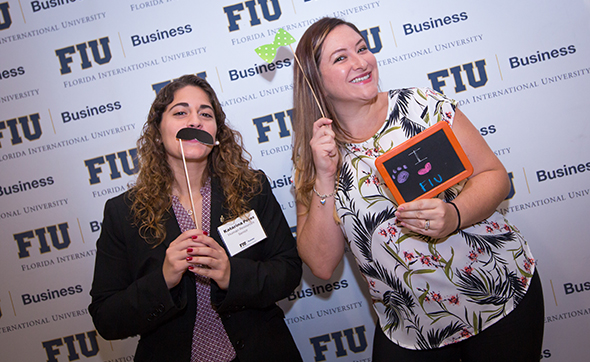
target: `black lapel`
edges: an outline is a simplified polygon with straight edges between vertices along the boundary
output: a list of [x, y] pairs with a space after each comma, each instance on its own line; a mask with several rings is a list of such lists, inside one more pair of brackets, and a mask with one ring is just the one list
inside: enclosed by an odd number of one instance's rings
[[166, 233], [166, 237], [163, 243], [167, 248], [173, 240], [174, 241], [181, 233], [180, 227], [172, 209], [173, 208], [169, 208], [166, 212], [166, 217], [167, 219], [165, 223]]

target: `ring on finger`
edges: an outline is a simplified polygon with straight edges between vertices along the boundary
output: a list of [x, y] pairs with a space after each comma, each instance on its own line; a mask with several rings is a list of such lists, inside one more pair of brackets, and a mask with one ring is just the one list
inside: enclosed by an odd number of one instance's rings
[[430, 226], [430, 220], [427, 219], [425, 222], [424, 230], [429, 230]]

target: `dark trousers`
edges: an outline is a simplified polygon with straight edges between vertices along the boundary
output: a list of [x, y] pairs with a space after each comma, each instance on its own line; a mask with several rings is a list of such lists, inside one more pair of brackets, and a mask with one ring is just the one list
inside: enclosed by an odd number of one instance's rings
[[510, 313], [497, 322], [480, 333], [465, 340], [454, 344], [431, 350], [417, 350], [405, 349], [390, 341], [384, 334], [378, 325], [375, 332], [372, 362], [392, 361], [399, 362], [492, 362], [539, 362], [542, 348], [544, 321], [544, 303], [541, 283], [537, 271], [535, 271], [529, 289], [520, 304]]

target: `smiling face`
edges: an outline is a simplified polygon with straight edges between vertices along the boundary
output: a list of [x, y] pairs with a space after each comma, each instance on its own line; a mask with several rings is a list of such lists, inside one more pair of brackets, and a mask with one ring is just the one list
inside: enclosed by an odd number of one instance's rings
[[320, 58], [319, 69], [324, 87], [328, 97], [333, 103], [337, 110], [339, 106], [355, 102], [368, 102], [374, 99], [378, 93], [378, 70], [375, 56], [369, 50], [363, 37], [347, 25], [339, 25], [328, 34], [323, 44]]
[[[185, 128], [194, 128], [203, 130], [212, 135], [214, 139], [217, 131], [217, 126], [214, 111], [211, 102], [207, 93], [198, 87], [189, 85], [179, 89], [175, 92], [173, 100], [166, 108], [162, 115], [162, 119], [160, 125], [160, 130], [168, 162], [171, 164], [182, 162], [182, 155], [180, 147], [180, 141], [175, 137], [179, 130]], [[202, 144], [195, 140], [186, 140], [182, 143], [187, 162], [199, 162], [206, 163], [207, 158], [213, 147]]]

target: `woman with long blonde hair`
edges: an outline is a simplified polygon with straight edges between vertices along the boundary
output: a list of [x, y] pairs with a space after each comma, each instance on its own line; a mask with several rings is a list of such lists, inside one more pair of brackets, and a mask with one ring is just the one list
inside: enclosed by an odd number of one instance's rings
[[[297, 243], [300, 256], [316, 276], [328, 280], [343, 257], [346, 244], [353, 254], [370, 292], [379, 322], [375, 330], [372, 361], [472, 361], [538, 361], [541, 352], [544, 312], [541, 285], [529, 246], [517, 229], [495, 210], [509, 192], [509, 182], [506, 171], [477, 130], [451, 99], [428, 88], [406, 88], [380, 92], [377, 62], [360, 31], [353, 24], [337, 18], [323, 18], [309, 27], [300, 39], [296, 53], [302, 69], [294, 68], [294, 145], [293, 156], [297, 205]], [[452, 129], [474, 168], [473, 174], [435, 197], [398, 204], [375, 166], [376, 158], [438, 122], [446, 122]], [[396, 171], [401, 174], [406, 170], [400, 164]]]

